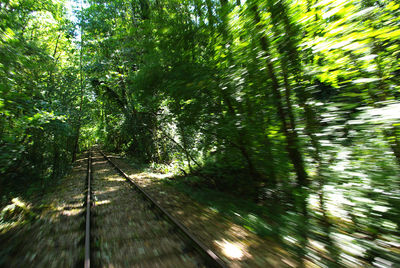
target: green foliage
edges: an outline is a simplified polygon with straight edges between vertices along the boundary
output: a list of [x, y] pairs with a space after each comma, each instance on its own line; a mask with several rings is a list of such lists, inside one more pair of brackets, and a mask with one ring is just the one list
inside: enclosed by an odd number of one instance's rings
[[267, 218], [272, 219], [272, 217], [265, 217], [270, 214], [270, 210], [263, 206], [259, 206], [248, 200], [238, 200], [237, 197], [227, 194], [223, 194], [219, 191], [198, 187], [204, 184], [204, 179], [199, 177], [191, 176], [192, 177], [187, 177], [183, 180], [179, 178], [173, 181], [167, 181], [166, 184], [173, 186], [185, 193], [198, 202], [208, 207], [213, 211], [221, 214], [238, 224], [255, 233], [263, 237], [270, 237], [273, 235], [272, 230], [272, 222], [267, 222]]
[[43, 187], [49, 180], [60, 177], [68, 168], [71, 158], [74, 130], [76, 123], [76, 89], [73, 84], [77, 82], [77, 69], [74, 60], [74, 46], [71, 39], [72, 25], [66, 18], [61, 4], [51, 1], [32, 1], [23, 0], [1, 2], [0, 25], [0, 88], [1, 92], [0, 101], [0, 184], [1, 194], [7, 195], [18, 189], [23, 191], [26, 186], [40, 181]]
[[0, 224], [12, 224], [14, 223], [33, 220], [37, 218], [37, 215], [33, 212], [29, 206], [18, 198], [12, 198], [12, 203], [3, 208], [0, 214]]
[[[387, 191], [391, 193], [371, 205], [355, 202], [354, 206], [373, 214], [373, 207], [379, 204], [392, 208], [386, 213], [377, 213], [384, 223], [392, 226], [396, 221], [392, 218], [398, 211], [392, 207], [395, 202], [400, 160], [399, 117], [394, 115], [399, 103], [399, 83], [398, 4], [393, 1], [245, 1], [125, 1], [121, 0], [105, 6], [102, 1], [92, 1], [82, 14], [87, 75], [91, 78], [97, 101], [98, 139], [106, 148], [126, 153], [148, 162], [172, 164], [181, 172], [190, 173], [184, 183], [193, 187], [204, 187], [259, 201], [279, 200], [285, 204], [276, 212], [278, 225], [285, 221], [291, 222], [280, 233], [281, 243], [288, 243], [300, 260], [306, 258], [308, 238], [325, 244], [331, 257], [323, 260], [325, 266], [346, 262], [339, 254], [332, 233], [340, 231], [330, 227], [330, 222], [337, 220], [331, 209], [332, 189], [353, 184], [366, 189], [355, 193], [350, 189], [345, 190], [347, 196], [373, 196], [372, 191]], [[378, 233], [376, 225], [367, 223], [357, 224], [357, 232]], [[262, 224], [250, 216], [241, 223], [253, 230], [263, 229]], [[367, 263], [373, 263], [374, 256], [368, 253]], [[311, 200], [317, 197], [319, 201], [313, 206]], [[343, 204], [335, 205], [346, 211]]]
[[[156, 166], [166, 165], [173, 166], [172, 170], [187, 173], [186, 185], [209, 189], [259, 202], [284, 203], [277, 210], [277, 225], [288, 221], [278, 237], [303, 261], [313, 255], [310, 243], [323, 243], [323, 265], [332, 266], [335, 262], [351, 266], [344, 254], [351, 254], [336, 241], [337, 233], [346, 233], [355, 244], [361, 233], [374, 242], [362, 246], [367, 250], [350, 257], [361, 259], [365, 265], [374, 265], [380, 253], [390, 262], [397, 262], [390, 250], [378, 246], [378, 240], [395, 241], [399, 237], [394, 231], [398, 223], [398, 183], [400, 159], [399, 20], [399, 4], [395, 1], [259, 1], [127, 0], [110, 1], [90, 0], [73, 17], [80, 29], [79, 35], [74, 36], [75, 27], [57, 1], [3, 1], [0, 5], [0, 149], [0, 185], [11, 185], [30, 180], [45, 182], [62, 174], [67, 168], [64, 163], [74, 160], [78, 151], [99, 143], [107, 149], [126, 154]], [[241, 218], [241, 224], [258, 233], [271, 234], [258, 213], [251, 211]], [[333, 205], [334, 191], [340, 192], [340, 202]], [[343, 210], [339, 218], [336, 210]]]

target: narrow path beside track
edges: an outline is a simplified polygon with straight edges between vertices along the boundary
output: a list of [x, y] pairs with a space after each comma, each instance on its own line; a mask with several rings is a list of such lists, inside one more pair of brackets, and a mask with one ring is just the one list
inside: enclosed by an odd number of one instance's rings
[[87, 158], [81, 158], [75, 162], [72, 172], [67, 176], [61, 179], [59, 184], [51, 187], [48, 191], [42, 195], [25, 200], [21, 198], [21, 202], [24, 202], [30, 211], [35, 214], [36, 219], [26, 221], [25, 219], [15, 222], [14, 226], [5, 227], [4, 223], [0, 229], [0, 267], [10, 268], [29, 267], [44, 267], [49, 268], [72, 267], [81, 267], [84, 233], [82, 230], [85, 220], [82, 215], [84, 211], [84, 202], [85, 180], [87, 164]]

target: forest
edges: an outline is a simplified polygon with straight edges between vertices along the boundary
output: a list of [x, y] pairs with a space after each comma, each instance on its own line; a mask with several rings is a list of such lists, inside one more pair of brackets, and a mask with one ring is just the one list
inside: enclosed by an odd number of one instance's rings
[[400, 2], [395, 0], [230, 0], [1, 0], [0, 8], [0, 207], [6, 206], [13, 197], [40, 193], [67, 174], [78, 155], [95, 145], [128, 158], [137, 166], [146, 166], [163, 173], [175, 174], [165, 184], [179, 189], [220, 212], [259, 236], [274, 240], [303, 264], [307, 261], [321, 267], [396, 267], [400, 262]]

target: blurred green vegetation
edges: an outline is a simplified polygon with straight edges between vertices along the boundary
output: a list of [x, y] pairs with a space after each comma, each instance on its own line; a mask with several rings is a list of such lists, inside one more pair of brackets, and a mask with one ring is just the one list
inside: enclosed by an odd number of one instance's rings
[[[5, 203], [16, 195], [42, 191], [50, 183], [63, 175], [69, 168], [72, 161], [77, 133], [82, 116], [80, 111], [81, 95], [79, 84], [79, 52], [74, 38], [75, 24], [67, 18], [65, 8], [61, 2], [21, 0], [23, 1], [1, 1], [0, 6], [0, 122], [0, 185], [1, 203]], [[85, 94], [83, 102], [89, 98]]]
[[[100, 143], [105, 149], [123, 154], [149, 164], [160, 171], [180, 173], [173, 185], [260, 235], [275, 237], [290, 249], [301, 263], [312, 262], [324, 267], [360, 265], [390, 266], [399, 263], [400, 176], [400, 42], [400, 10], [398, 1], [383, 0], [319, 1], [263, 0], [236, 1], [218, 0], [133, 0], [68, 2], [19, 0], [0, 2], [0, 183], [3, 201], [9, 201], [18, 187], [22, 191], [37, 182], [43, 187], [66, 172], [78, 152]], [[72, 7], [73, 13], [67, 12], [67, 7]]]

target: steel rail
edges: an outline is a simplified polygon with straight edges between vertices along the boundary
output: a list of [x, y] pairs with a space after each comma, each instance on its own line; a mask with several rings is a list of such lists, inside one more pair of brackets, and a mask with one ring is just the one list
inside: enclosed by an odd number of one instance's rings
[[92, 167], [91, 169], [92, 164], [91, 151], [89, 151], [88, 157], [88, 161], [87, 182], [87, 187], [86, 208], [86, 214], [85, 235], [85, 252], [84, 267], [86, 268], [90, 268], [90, 222], [91, 194], [91, 187]]
[[131, 178], [115, 164], [112, 160], [101, 151], [100, 152], [103, 156], [123, 177], [144, 195], [146, 199], [150, 201], [156, 208], [162, 212], [166, 219], [178, 227], [178, 228], [195, 246], [198, 249], [199, 253], [207, 258], [207, 263], [213, 267], [219, 267], [226, 268], [228, 267], [222, 259], [218, 256], [210, 249], [206, 246], [192, 234], [190, 233], [188, 229], [177, 220], [169, 213], [156, 202], [150, 195]]

